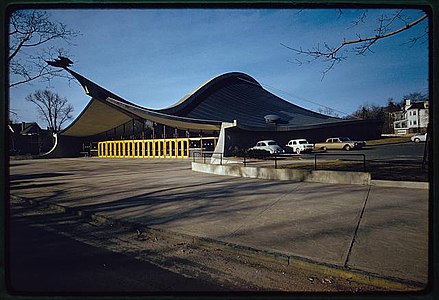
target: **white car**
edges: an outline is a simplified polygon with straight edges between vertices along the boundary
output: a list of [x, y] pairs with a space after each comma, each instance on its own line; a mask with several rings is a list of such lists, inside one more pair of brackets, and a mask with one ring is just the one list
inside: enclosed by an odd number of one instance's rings
[[314, 149], [314, 145], [310, 143], [305, 139], [293, 139], [295, 140], [291, 140], [285, 145], [290, 148], [291, 148], [293, 152], [299, 154], [302, 152], [310, 152]]
[[418, 143], [421, 142], [425, 142], [427, 139], [427, 133], [423, 133], [425, 134], [417, 134], [411, 137], [411, 141]]
[[258, 150], [262, 150], [269, 151], [271, 155], [272, 154], [284, 153], [286, 151], [280, 147], [275, 140], [264, 140], [262, 141], [258, 141], [256, 145], [250, 149]]

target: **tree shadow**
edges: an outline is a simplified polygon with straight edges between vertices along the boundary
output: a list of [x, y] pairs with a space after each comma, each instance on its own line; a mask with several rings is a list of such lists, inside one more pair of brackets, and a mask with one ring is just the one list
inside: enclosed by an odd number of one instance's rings
[[74, 175], [73, 173], [57, 172], [52, 172], [48, 173], [44, 173], [28, 174], [12, 174], [9, 176], [9, 180], [11, 184], [14, 184], [14, 181], [31, 180], [47, 178], [52, 178], [65, 176]]
[[[108, 186], [98, 187], [91, 185], [78, 174], [58, 173], [57, 179], [62, 175], [71, 174], [72, 180], [81, 179], [76, 185], [63, 186], [59, 184], [51, 195], [39, 197], [39, 201], [47, 203], [60, 203], [74, 206], [76, 210], [86, 211], [137, 223], [141, 226], [148, 226], [160, 228], [172, 228], [178, 231], [181, 226], [190, 224], [193, 228], [201, 229], [208, 224], [210, 229], [215, 231], [215, 238], [226, 241], [232, 238], [237, 239], [257, 235], [265, 231], [264, 244], [273, 245], [303, 244], [312, 242], [319, 247], [326, 247], [315, 242], [327, 238], [341, 239], [344, 244], [342, 255], [346, 255], [347, 248], [355, 233], [355, 229], [367, 191], [367, 187], [329, 184], [294, 183], [286, 181], [273, 181], [227, 177], [175, 171], [171, 181], [151, 180], [143, 184], [141, 180], [149, 173], [131, 169], [129, 174], [133, 181], [117, 182], [117, 172], [94, 175], [109, 182]], [[379, 203], [372, 206], [366, 206], [365, 214], [387, 213], [393, 217], [389, 219], [377, 219], [361, 228], [363, 234], [368, 234], [376, 228], [389, 229], [400, 227], [415, 229], [419, 226], [418, 222], [397, 214], [400, 208], [417, 209], [412, 198], [408, 197], [395, 202], [390, 202], [383, 198]], [[260, 222], [261, 214], [273, 209], [273, 203], [283, 204], [286, 210], [307, 206], [312, 214], [302, 216], [300, 220], [288, 219], [274, 219], [266, 224]], [[340, 193], [350, 193], [354, 197], [362, 197], [356, 203], [342, 202], [333, 209], [326, 211], [321, 209], [326, 205], [342, 201], [339, 197]], [[72, 220], [61, 215], [53, 216], [51, 222], [68, 224]], [[351, 216], [352, 222], [337, 222], [343, 216]], [[213, 233], [200, 230], [199, 233], [209, 236]], [[111, 183], [123, 185], [113, 190]], [[79, 194], [74, 189], [80, 187], [85, 189]], [[41, 181], [43, 186], [49, 186], [49, 182]], [[292, 228], [285, 236], [285, 228]], [[130, 192], [136, 192], [135, 196], [126, 195]], [[35, 180], [50, 179], [44, 176]], [[30, 188], [39, 188], [30, 184]]]

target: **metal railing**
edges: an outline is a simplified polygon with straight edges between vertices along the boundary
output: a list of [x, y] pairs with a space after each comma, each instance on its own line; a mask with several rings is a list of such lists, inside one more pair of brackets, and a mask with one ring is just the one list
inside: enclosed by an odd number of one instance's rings
[[366, 169], [366, 155], [364, 154], [314, 154], [314, 170], [317, 170], [317, 157], [320, 156], [336, 156], [340, 157], [349, 156], [355, 156], [359, 157], [360, 156], [362, 157], [363, 165], [363, 170], [365, 173]]
[[271, 159], [273, 159], [274, 163], [274, 168], [277, 169], [278, 167], [278, 161], [279, 157], [277, 154], [265, 155], [258, 155], [252, 154], [254, 155], [250, 156], [245, 155], [241, 158], [243, 158], [243, 166], [246, 167], [249, 162], [249, 159], [253, 158], [261, 160], [262, 159], [266, 160]]
[[[244, 167], [245, 167], [252, 163], [258, 163], [262, 160], [267, 161], [273, 161], [273, 165], [276, 170], [279, 165], [278, 161], [284, 159], [285, 157], [274, 154], [268, 155], [254, 155], [250, 156], [246, 155], [242, 156], [242, 163]], [[193, 162], [196, 162], [197, 159], [201, 159], [204, 164], [206, 164], [207, 160], [213, 158], [219, 159], [220, 163], [218, 164], [222, 165], [223, 163], [224, 154], [220, 152], [206, 151], [195, 151], [191, 153]], [[366, 171], [366, 154], [324, 154], [320, 153], [318, 154], [314, 154], [314, 170], [318, 170], [317, 157], [361, 157], [361, 160], [354, 160], [357, 161], [362, 161], [363, 171]], [[251, 161], [251, 159], [255, 159], [255, 161]]]
[[[192, 158], [194, 163], [196, 160], [196, 158], [200, 158], [202, 159], [204, 164], [206, 163], [206, 158], [219, 158], [220, 160], [220, 165], [222, 165], [223, 159], [223, 153], [219, 152], [207, 151], [196, 151], [192, 152]], [[217, 155], [218, 157], [213, 157]]]
[[[193, 162], [195, 162], [197, 158], [202, 159], [203, 163], [206, 163], [206, 158], [212, 158], [212, 157], [220, 160], [220, 165], [224, 164], [223, 163], [224, 153], [219, 152], [207, 151], [192, 151], [191, 154]], [[278, 161], [279, 157], [275, 154], [267, 156], [259, 155], [261, 156], [255, 155], [249, 156], [245, 155], [241, 157], [243, 166], [246, 167], [249, 163], [253, 163], [250, 160], [251, 158], [258, 159], [259, 162], [262, 159], [273, 159], [274, 163], [274, 168], [278, 169]]]

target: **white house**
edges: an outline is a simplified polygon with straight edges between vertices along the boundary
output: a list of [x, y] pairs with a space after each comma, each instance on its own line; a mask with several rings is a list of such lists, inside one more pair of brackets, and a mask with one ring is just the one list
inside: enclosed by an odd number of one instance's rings
[[394, 120], [394, 133], [398, 134], [421, 133], [426, 132], [429, 119], [429, 101], [415, 102], [411, 103], [411, 100], [406, 100], [403, 108], [401, 111], [393, 113]]

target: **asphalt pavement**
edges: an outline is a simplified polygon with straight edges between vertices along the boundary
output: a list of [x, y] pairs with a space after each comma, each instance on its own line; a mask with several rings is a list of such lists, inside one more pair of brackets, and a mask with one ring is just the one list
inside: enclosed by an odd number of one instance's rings
[[237, 245], [266, 253], [272, 253], [287, 257], [289, 263], [298, 258], [319, 265], [331, 266], [338, 270], [350, 271], [404, 284], [421, 289], [428, 283], [428, 239], [429, 235], [428, 190], [420, 189], [273, 181], [212, 175], [193, 172], [188, 160], [153, 159], [149, 160], [80, 158], [82, 159], [66, 159], [11, 161], [10, 174], [10, 193], [24, 199], [63, 206], [116, 220], [130, 221], [140, 226]]
[[[202, 292], [225, 291], [225, 287], [209, 282], [180, 275], [174, 272], [166, 270], [146, 261], [135, 259], [126, 255], [86, 244], [64, 235], [37, 227], [30, 217], [18, 217], [14, 215], [11, 219], [10, 227], [11, 231], [9, 243], [10, 258], [8, 268], [8, 287], [11, 293], [33, 296], [40, 294], [49, 295], [66, 295], [70, 296], [93, 293], [113, 295], [117, 293], [126, 292], [133, 294], [137, 292], [157, 292], [166, 293], [192, 291]], [[55, 220], [46, 216], [46, 222], [54, 222]], [[65, 217], [62, 222], [66, 222]]]

